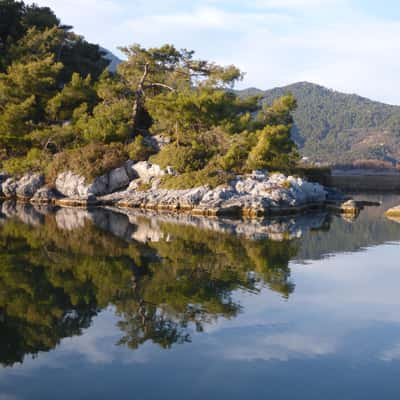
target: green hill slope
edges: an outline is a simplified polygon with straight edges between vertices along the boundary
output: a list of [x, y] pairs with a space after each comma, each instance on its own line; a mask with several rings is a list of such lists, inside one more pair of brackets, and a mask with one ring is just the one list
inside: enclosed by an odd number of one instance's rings
[[252, 88], [241, 91], [242, 96], [255, 94], [263, 96], [263, 101], [269, 103], [274, 99], [287, 93], [291, 93], [297, 98], [298, 107], [294, 115], [295, 125], [293, 131], [293, 136], [300, 148], [302, 155], [306, 156], [315, 161], [334, 163], [341, 163], [364, 159], [374, 159], [390, 161], [400, 161], [400, 106], [393, 106], [377, 102], [352, 94], [346, 94], [334, 91], [312, 83], [301, 82], [287, 86], [264, 91]]

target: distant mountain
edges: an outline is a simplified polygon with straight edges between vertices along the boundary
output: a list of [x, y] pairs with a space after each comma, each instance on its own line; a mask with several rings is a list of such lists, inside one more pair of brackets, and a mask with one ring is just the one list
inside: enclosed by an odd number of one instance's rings
[[292, 136], [299, 146], [302, 154], [314, 161], [337, 163], [349, 162], [364, 159], [375, 159], [389, 161], [400, 161], [400, 106], [393, 106], [373, 101], [354, 94], [346, 94], [334, 91], [318, 85], [306, 82], [302, 82], [265, 91], [254, 88], [239, 91], [240, 96], [261, 95], [264, 102], [271, 103], [275, 98], [291, 92], [298, 100], [298, 107], [294, 115], [295, 123]]
[[101, 48], [101, 50], [105, 52], [104, 58], [111, 61], [108, 67], [111, 72], [115, 72], [117, 67], [122, 61], [121, 59], [120, 59], [116, 56], [110, 51], [104, 48]]

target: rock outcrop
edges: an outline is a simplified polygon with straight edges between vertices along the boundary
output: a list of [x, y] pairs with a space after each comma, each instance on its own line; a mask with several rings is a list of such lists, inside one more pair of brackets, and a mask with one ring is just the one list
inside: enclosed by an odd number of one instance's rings
[[5, 175], [0, 174], [0, 196], [7, 198], [29, 199], [42, 187], [44, 183], [44, 179], [43, 175], [37, 174], [27, 174], [18, 180], [17, 180], [12, 177], [8, 177]]
[[94, 179], [92, 182], [88, 182], [85, 177], [69, 171], [59, 174], [56, 180], [56, 188], [61, 194], [67, 197], [84, 199], [93, 196], [99, 196], [111, 193], [122, 188], [127, 187], [132, 180], [137, 178], [137, 175], [133, 167], [135, 165], [132, 161], [128, 161], [121, 167], [114, 169], [103, 175]]
[[124, 208], [136, 208], [186, 212], [194, 215], [215, 216], [230, 216], [259, 217], [269, 215], [283, 215], [301, 212], [314, 208], [329, 208], [338, 212], [356, 216], [361, 208], [357, 203], [345, 198], [335, 191], [325, 189], [322, 185], [297, 177], [277, 173], [269, 174], [265, 171], [256, 171], [248, 175], [238, 176], [229, 183], [213, 188], [202, 186], [189, 189], [176, 190], [162, 189], [160, 185], [164, 176], [177, 174], [172, 167], [162, 168], [158, 165], [144, 161], [138, 162], [128, 161], [118, 168], [112, 170], [88, 183], [86, 178], [70, 171], [60, 173], [56, 180], [56, 189], [44, 186], [44, 176], [29, 173], [18, 180], [0, 174], [2, 197], [15, 198], [37, 204], [55, 204], [66, 207], [71, 206], [87, 207], [92, 206], [116, 206]]
[[59, 174], [56, 180], [56, 187], [59, 192], [63, 195], [67, 197], [77, 197], [86, 198], [92, 195], [102, 195], [107, 193], [107, 189], [108, 179], [103, 176], [96, 178], [92, 183], [88, 184], [86, 178], [80, 175], [74, 173], [69, 171]]
[[6, 198], [16, 198], [17, 182], [14, 178], [10, 177], [9, 176], [1, 185], [1, 189], [2, 195]]
[[156, 164], [152, 164], [146, 161], [142, 161], [133, 165], [132, 168], [135, 172], [137, 175], [138, 179], [139, 179], [144, 183], [149, 183], [154, 179], [159, 178], [165, 175], [167, 173], [160, 166]]
[[33, 197], [38, 190], [43, 186], [44, 182], [44, 176], [39, 174], [26, 174], [17, 182], [16, 193], [17, 198], [25, 199], [29, 199]]
[[[256, 171], [252, 175], [238, 177], [228, 184], [211, 189], [207, 186], [198, 187], [193, 189], [182, 190], [152, 189], [145, 191], [132, 190], [132, 187], [114, 197], [114, 203], [122, 207], [189, 211], [194, 214], [209, 215], [227, 215], [232, 214], [237, 215], [256, 216], [267, 215], [276, 211], [284, 209], [296, 211], [311, 205], [323, 205], [327, 198], [327, 192], [319, 183], [311, 183], [299, 178], [277, 174], [270, 175]], [[146, 173], [139, 171], [137, 175], [146, 177]]]

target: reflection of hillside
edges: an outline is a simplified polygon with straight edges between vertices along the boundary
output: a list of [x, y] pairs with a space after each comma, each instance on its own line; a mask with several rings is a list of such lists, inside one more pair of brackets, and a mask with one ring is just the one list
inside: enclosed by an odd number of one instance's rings
[[238, 289], [256, 292], [265, 284], [287, 298], [295, 287], [290, 281], [289, 260], [296, 254], [297, 246], [293, 240], [253, 240], [213, 230], [199, 229], [194, 226], [168, 223], [137, 219], [134, 223], [125, 215], [97, 210], [61, 209], [53, 213], [48, 208], [36, 209], [31, 206], [6, 203], [1, 207], [0, 224], [0, 323], [3, 334], [0, 362], [7, 365], [22, 361], [25, 355], [49, 350], [55, 347], [63, 337], [79, 334], [90, 325], [92, 317], [100, 310], [112, 304], [120, 317], [119, 327], [123, 333], [120, 343], [135, 348], [150, 340], [164, 347], [189, 341], [192, 329], [200, 330], [218, 318], [232, 318], [242, 309], [234, 299], [233, 292]]

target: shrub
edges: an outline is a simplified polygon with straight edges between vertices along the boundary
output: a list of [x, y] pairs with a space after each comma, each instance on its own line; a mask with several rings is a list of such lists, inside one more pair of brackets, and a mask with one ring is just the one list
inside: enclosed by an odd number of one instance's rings
[[64, 151], [55, 155], [54, 159], [48, 166], [46, 170], [46, 177], [49, 182], [54, 182], [59, 173], [69, 170], [83, 176], [89, 180], [89, 181], [104, 174], [110, 170], [121, 166], [129, 158], [126, 150], [122, 144], [117, 144], [107, 145], [96, 143], [92, 143], [83, 147], [71, 150]]
[[136, 137], [134, 141], [127, 146], [127, 149], [130, 159], [137, 161], [143, 161], [148, 159], [151, 155], [155, 153], [154, 148], [148, 144], [146, 142], [142, 135], [140, 135]]
[[33, 148], [24, 156], [11, 158], [3, 161], [2, 166], [3, 169], [10, 174], [17, 176], [20, 176], [28, 172], [43, 172], [46, 167], [50, 161], [52, 156], [51, 153], [34, 148]]
[[223, 184], [227, 183], [234, 178], [234, 175], [220, 169], [214, 169], [211, 167], [207, 167], [201, 170], [189, 172], [176, 176], [167, 176], [162, 179], [161, 187], [167, 189], [187, 189], [207, 185], [213, 188]]
[[241, 143], [234, 143], [229, 149], [225, 155], [220, 158], [219, 162], [222, 169], [226, 171], [230, 171], [241, 172], [246, 162], [248, 155], [249, 151], [248, 146]]
[[267, 126], [258, 132], [258, 142], [250, 151], [247, 163], [248, 168], [255, 170], [258, 169], [273, 169], [279, 171], [288, 171], [295, 166], [295, 164], [298, 160], [298, 155], [295, 149], [295, 145], [290, 136], [290, 127], [285, 125], [278, 125], [276, 126]]
[[84, 139], [88, 142], [100, 141], [104, 143], [118, 142], [122, 142], [128, 139], [132, 129], [130, 110], [131, 105], [128, 99], [122, 99], [109, 104], [101, 103], [94, 108], [92, 115], [83, 112], [76, 124], [76, 128], [81, 132]]
[[160, 152], [150, 158], [150, 162], [160, 165], [163, 169], [169, 165], [171, 166], [180, 173], [189, 172], [199, 170], [203, 168], [211, 158], [212, 154], [203, 144], [194, 143], [190, 146], [179, 146], [175, 143], [164, 146]]

